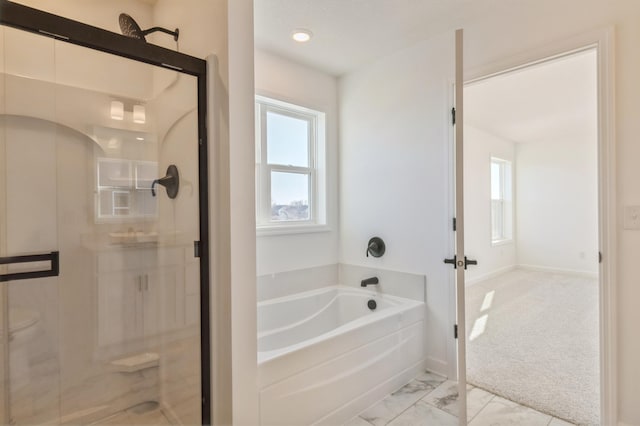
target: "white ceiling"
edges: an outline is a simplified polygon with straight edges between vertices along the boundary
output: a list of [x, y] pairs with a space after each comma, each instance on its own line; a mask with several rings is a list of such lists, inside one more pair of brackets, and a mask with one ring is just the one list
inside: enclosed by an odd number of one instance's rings
[[[257, 47], [335, 75], [339, 75], [449, 29], [460, 15], [463, 4], [465, 13], [473, 13], [479, 2], [472, 0], [254, 0], [255, 43]], [[315, 35], [310, 42], [302, 44], [294, 42], [290, 37], [295, 28], [306, 28]]]
[[593, 138], [597, 129], [597, 74], [595, 50], [584, 52], [480, 81], [465, 87], [464, 100], [465, 124], [473, 126], [516, 143], [527, 142], [535, 142], [554, 138], [559, 141], [572, 137]]
[[[466, 18], [496, 13], [506, 6], [503, 1], [496, 0], [254, 0], [255, 47], [338, 76], [421, 41], [464, 24]], [[537, 66], [506, 74], [467, 86], [465, 90], [465, 122], [481, 129], [515, 142], [529, 142], [571, 133], [575, 136], [593, 134], [596, 123], [596, 85], [595, 52], [590, 52], [560, 59]], [[311, 30], [314, 36], [310, 42], [301, 44], [291, 40], [291, 33], [296, 27]]]

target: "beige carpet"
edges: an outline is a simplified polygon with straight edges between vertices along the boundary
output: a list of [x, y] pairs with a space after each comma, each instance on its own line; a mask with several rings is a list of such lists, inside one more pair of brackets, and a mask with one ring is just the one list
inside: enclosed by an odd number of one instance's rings
[[516, 269], [498, 277], [468, 286], [466, 296], [467, 338], [467, 376], [470, 383], [511, 400], [576, 424], [599, 425], [599, 373], [598, 280], [578, 276]]

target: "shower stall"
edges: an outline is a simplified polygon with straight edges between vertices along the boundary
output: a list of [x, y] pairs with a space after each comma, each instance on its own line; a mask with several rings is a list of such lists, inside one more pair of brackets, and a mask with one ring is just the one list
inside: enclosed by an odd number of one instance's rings
[[186, 424], [210, 423], [207, 160], [206, 115], [206, 61], [138, 40], [10, 2], [0, 0], [0, 424], [141, 424]]

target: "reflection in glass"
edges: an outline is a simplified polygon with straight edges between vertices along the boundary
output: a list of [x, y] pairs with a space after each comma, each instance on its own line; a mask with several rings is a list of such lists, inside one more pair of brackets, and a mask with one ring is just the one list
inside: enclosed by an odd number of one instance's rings
[[[0, 284], [0, 424], [97, 424], [146, 424], [200, 424], [201, 407], [200, 382], [200, 259], [193, 257], [193, 241], [199, 240], [197, 78], [17, 30], [0, 27], [0, 87], [0, 202], [0, 256], [60, 250], [61, 276]], [[174, 201], [162, 191], [153, 198], [150, 184], [169, 163], [178, 165], [185, 188]], [[112, 116], [114, 104], [119, 114]]]

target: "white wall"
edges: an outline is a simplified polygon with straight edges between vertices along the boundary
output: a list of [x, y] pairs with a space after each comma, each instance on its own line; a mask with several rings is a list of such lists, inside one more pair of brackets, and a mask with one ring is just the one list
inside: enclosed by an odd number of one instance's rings
[[230, 173], [231, 261], [232, 314], [233, 392], [233, 425], [254, 425], [258, 423], [257, 361], [256, 288], [255, 190], [255, 130], [253, 125], [255, 88], [253, 84], [254, 55], [253, 16], [253, 0], [228, 0], [229, 84]]
[[[470, 125], [465, 125], [465, 208], [467, 213], [465, 219], [465, 247], [468, 257], [479, 260], [479, 264], [467, 271], [467, 283], [473, 283], [516, 266], [520, 266], [562, 271], [594, 274], [598, 273], [597, 158], [595, 121], [575, 130], [579, 133], [537, 142], [519, 143], [508, 141]], [[513, 242], [492, 246], [491, 241], [490, 194], [490, 159], [492, 155], [512, 162], [514, 174], [514, 211], [515, 217]]]
[[[154, 9], [154, 24], [171, 28], [180, 27], [180, 51], [201, 58], [216, 54], [219, 66], [215, 81], [215, 102], [209, 104], [213, 109], [213, 119], [209, 121], [210, 147], [209, 185], [210, 193], [212, 324], [212, 389], [213, 419], [216, 424], [257, 424], [257, 367], [255, 293], [255, 224], [253, 200], [253, 121], [246, 122], [253, 114], [253, 32], [252, 0], [190, 0], [183, 2], [159, 0]], [[158, 35], [153, 41], [171, 49], [175, 44], [171, 38]]]
[[[517, 2], [502, 0], [487, 0], [484, 12], [452, 19], [449, 28], [465, 27], [465, 69], [469, 72], [529, 50], [543, 46], [553, 41], [561, 40], [605, 26], [616, 25], [616, 68], [615, 66], [617, 120], [615, 124], [617, 155], [618, 206], [640, 204], [640, 190], [635, 182], [640, 182], [640, 170], [637, 166], [640, 156], [640, 146], [635, 142], [640, 130], [640, 121], [635, 119], [634, 112], [640, 111], [640, 100], [636, 94], [640, 91], [640, 54], [638, 48], [640, 37], [640, 3], [634, 0], [567, 0], [560, 2], [553, 0], [524, 0]], [[618, 399], [620, 420], [628, 424], [640, 424], [640, 405], [637, 400], [640, 371], [636, 360], [640, 358], [640, 342], [635, 325], [640, 321], [640, 311], [636, 308], [640, 297], [640, 287], [636, 286], [637, 276], [636, 259], [640, 251], [640, 232], [618, 230], [618, 312]], [[385, 86], [391, 82], [398, 84], [397, 78], [380, 81], [381, 86], [368, 85], [372, 89], [382, 88], [375, 100], [383, 99], [387, 93]], [[433, 161], [440, 168], [446, 161], [439, 157]], [[441, 238], [436, 238], [433, 245], [446, 247]], [[254, 324], [248, 323], [244, 325], [247, 334], [254, 328]], [[243, 301], [248, 305], [253, 305], [255, 298], [248, 297]], [[244, 207], [250, 210], [254, 202], [247, 199]], [[250, 193], [253, 183], [247, 183], [244, 189]], [[360, 240], [368, 233], [356, 230]], [[243, 15], [248, 19], [253, 15], [248, 9]], [[245, 120], [252, 119], [253, 112], [248, 111]], [[244, 85], [253, 87], [249, 76]], [[425, 81], [428, 77], [418, 78], [414, 74], [414, 80]], [[433, 106], [434, 115], [441, 112]], [[404, 104], [394, 104], [400, 109]], [[253, 162], [253, 156], [245, 161]], [[354, 85], [358, 82], [350, 79]]]
[[[617, 153], [617, 165], [616, 169], [618, 206], [640, 204], [640, 169], [636, 166], [640, 158], [640, 145], [635, 142], [640, 131], [640, 121], [634, 118], [640, 108], [640, 98], [636, 95], [640, 90], [640, 52], [637, 47], [640, 36], [640, 3], [634, 0], [568, 0], [560, 2], [553, 0], [525, 0], [514, 2], [503, 0], [487, 0], [484, 12], [450, 19], [450, 28], [465, 27], [465, 69], [468, 74], [518, 54], [601, 27], [615, 25], [616, 48], [615, 61], [616, 98], [615, 105], [618, 115], [615, 125]], [[624, 231], [619, 226], [618, 245], [619, 260], [617, 269], [618, 285], [617, 303], [618, 313], [618, 389], [619, 419], [628, 424], [640, 424], [640, 405], [637, 400], [640, 372], [637, 361], [640, 357], [640, 342], [635, 325], [640, 321], [640, 312], [637, 307], [640, 296], [640, 289], [637, 285], [637, 257], [640, 252], [640, 232]], [[341, 238], [341, 249], [356, 256], [355, 245], [360, 246], [366, 235], [380, 230], [370, 222], [375, 219], [367, 219], [363, 226], [355, 224], [353, 232], [346, 229], [343, 222], [343, 233], [353, 235], [354, 247], [349, 249]], [[372, 102], [387, 98], [389, 92], [386, 87], [399, 85], [397, 74], [387, 73], [387, 79], [380, 77], [377, 86], [370, 81], [367, 86], [376, 93], [368, 96]], [[387, 110], [409, 112], [410, 106], [396, 100]], [[348, 75], [345, 79], [345, 89], [354, 90], [359, 81]], [[429, 83], [428, 75], [416, 76], [409, 69], [408, 73], [414, 81]], [[447, 247], [442, 237], [431, 240], [435, 247]], [[346, 148], [340, 155], [358, 156], [357, 149]], [[442, 167], [446, 161], [441, 156], [434, 159], [435, 167]], [[416, 250], [404, 250], [415, 265]], [[359, 167], [360, 181], [367, 181], [363, 167]], [[367, 205], [369, 212], [376, 216], [377, 206]], [[405, 262], [395, 259], [386, 261], [405, 267]], [[428, 288], [432, 288], [433, 273], [428, 273]], [[432, 112], [436, 116], [442, 112], [434, 106]], [[411, 184], [417, 186], [422, 180], [412, 180]], [[419, 55], [412, 59], [418, 62], [424, 59]], [[388, 132], [389, 140], [399, 140]], [[353, 110], [341, 116], [358, 114]], [[394, 241], [390, 253], [397, 249]], [[368, 74], [364, 69], [357, 74]], [[360, 142], [359, 147], [364, 149], [364, 142]], [[421, 114], [418, 120], [425, 120]], [[381, 68], [379, 63], [373, 67]], [[432, 183], [437, 186], [437, 179]]]
[[180, 27], [180, 51], [202, 58], [214, 53], [218, 59], [218, 74], [214, 76], [216, 101], [208, 104], [214, 111], [209, 123], [210, 145], [210, 185], [212, 328], [213, 421], [218, 424], [254, 425], [258, 423], [256, 313], [256, 258], [254, 188], [254, 144], [253, 25], [253, 2], [249, 0], [192, 0], [177, 2], [170, 0], [160, 0], [156, 6], [155, 23], [170, 28]]
[[[443, 259], [453, 254], [450, 209], [450, 168], [451, 127], [449, 111], [452, 93], [454, 40], [451, 32], [381, 59], [363, 68], [347, 74], [340, 79], [340, 237], [341, 263], [427, 275], [427, 337], [430, 368], [448, 374], [453, 373], [446, 359], [451, 355], [452, 333], [448, 332], [452, 269], [443, 263]], [[382, 258], [365, 257], [368, 239], [374, 236], [382, 237], [388, 247]]]
[[586, 138], [573, 137], [563, 140], [552, 139], [538, 142], [516, 144], [516, 190], [517, 252], [519, 264], [533, 267], [592, 273], [598, 273], [598, 193], [596, 128], [586, 133]]
[[264, 51], [255, 50], [255, 81], [256, 93], [320, 111], [326, 113], [327, 137], [326, 145], [327, 153], [327, 218], [329, 231], [303, 234], [275, 235], [258, 235], [257, 240], [257, 275], [262, 275], [332, 264], [338, 262], [338, 99], [337, 80], [333, 76], [289, 61]]
[[[517, 171], [514, 143], [467, 124], [464, 128], [464, 156], [465, 250], [469, 258], [478, 260], [478, 265], [468, 269], [466, 275], [467, 283], [471, 283], [513, 267], [517, 262], [517, 253], [515, 239], [511, 242], [498, 245], [492, 245], [491, 239], [491, 180], [490, 171], [491, 157], [497, 157], [511, 162]], [[516, 179], [516, 188], [514, 192], [518, 194], [517, 183]], [[514, 231], [514, 238], [518, 238], [518, 234]], [[468, 110], [467, 115], [472, 113]]]

